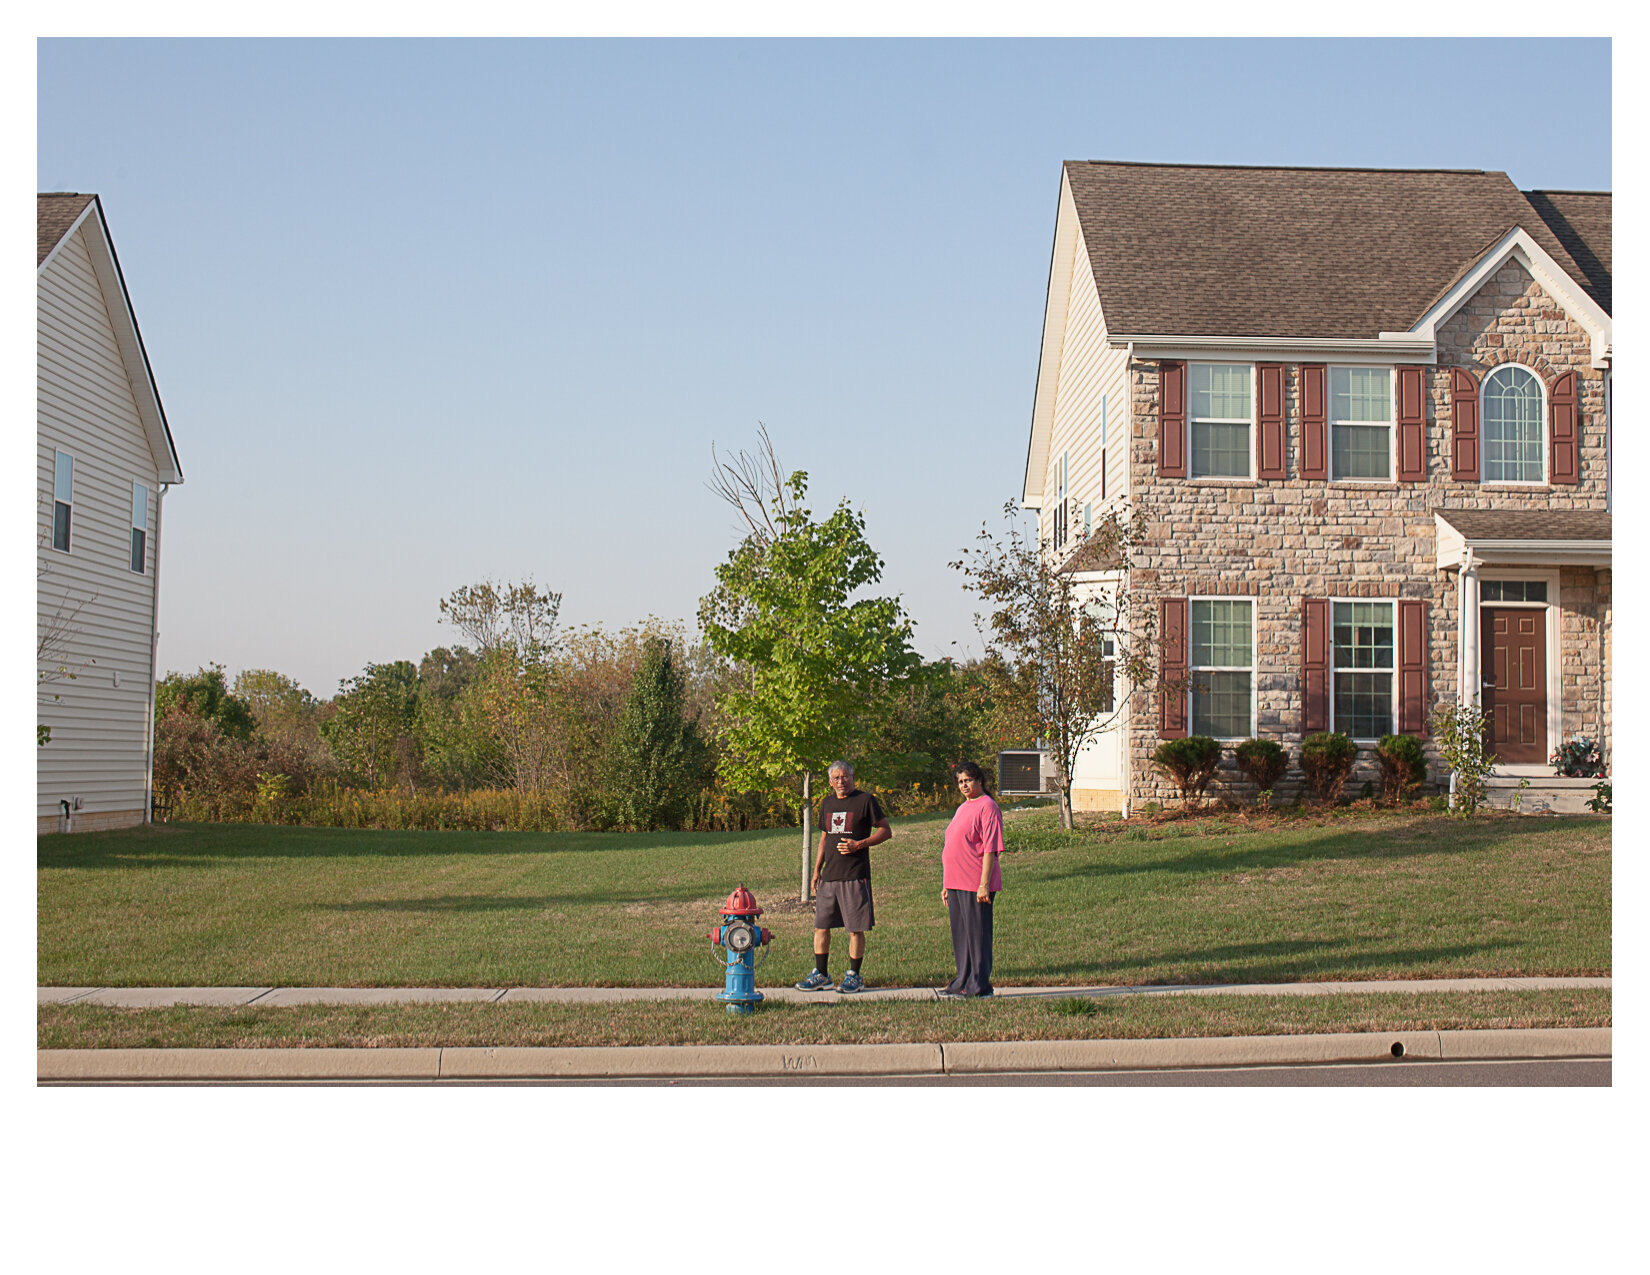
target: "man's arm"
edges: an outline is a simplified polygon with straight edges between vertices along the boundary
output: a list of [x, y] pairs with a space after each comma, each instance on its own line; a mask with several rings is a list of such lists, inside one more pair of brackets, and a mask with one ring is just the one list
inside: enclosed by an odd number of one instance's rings
[[826, 852], [827, 835], [823, 830], [820, 835], [818, 850], [812, 876], [812, 883], [816, 893], [818, 884], [821, 878]]
[[892, 832], [886, 817], [875, 825], [870, 836], [860, 841], [851, 841], [845, 838], [838, 846], [839, 852], [845, 854], [881, 844], [892, 838]]

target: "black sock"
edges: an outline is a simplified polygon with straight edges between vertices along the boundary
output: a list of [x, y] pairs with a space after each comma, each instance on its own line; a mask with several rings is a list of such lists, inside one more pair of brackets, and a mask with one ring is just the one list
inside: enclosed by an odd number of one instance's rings
[[863, 958], [850, 958], [849, 963], [849, 971], [858, 975], [860, 971]]
[[829, 953], [815, 953], [816, 967], [816, 971], [823, 975], [828, 976]]

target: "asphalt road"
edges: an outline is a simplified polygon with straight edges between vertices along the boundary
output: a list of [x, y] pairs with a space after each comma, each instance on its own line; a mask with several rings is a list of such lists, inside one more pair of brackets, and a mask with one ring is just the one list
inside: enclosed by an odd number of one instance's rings
[[[513, 1081], [509, 1082], [438, 1081], [389, 1082], [296, 1081], [288, 1084], [463, 1084], [502, 1083], [567, 1086], [680, 1087], [865, 1086], [1136, 1087], [1147, 1086], [1182, 1087], [1609, 1087], [1612, 1083], [1612, 1059], [1557, 1059], [1460, 1062], [1412, 1060], [1349, 1064], [1051, 1073], [1047, 1072], [869, 1077], [798, 1077], [641, 1078]], [[122, 1085], [177, 1082], [101, 1082]], [[266, 1085], [276, 1082], [227, 1082]], [[47, 1082], [42, 1085], [88, 1082]]]

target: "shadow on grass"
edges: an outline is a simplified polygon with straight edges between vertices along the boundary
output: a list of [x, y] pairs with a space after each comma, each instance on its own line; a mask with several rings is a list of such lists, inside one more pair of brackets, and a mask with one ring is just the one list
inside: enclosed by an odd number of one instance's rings
[[[1152, 981], [1194, 981], [1200, 984], [1312, 981], [1330, 973], [1339, 978], [1366, 971], [1410, 970], [1478, 957], [1519, 946], [1511, 942], [1396, 949], [1361, 948], [1358, 939], [1245, 943], [1156, 953], [1148, 960], [1126, 958], [1019, 967], [1005, 962], [996, 967], [993, 974], [1004, 981], [1078, 976], [1111, 983], [1148, 970], [1154, 971]], [[1185, 971], [1185, 978], [1171, 976], [1173, 971]]]
[[[1261, 870], [1330, 861], [1384, 860], [1391, 861], [1409, 858], [1449, 858], [1550, 836], [1556, 822], [1499, 820], [1476, 823], [1430, 819], [1395, 827], [1338, 830], [1301, 840], [1274, 842], [1261, 846], [1236, 845], [1213, 847], [1206, 843], [1175, 854], [1176, 837], [1157, 841], [1113, 841], [1097, 844], [1091, 853], [1114, 857], [1078, 864], [1064, 870], [1037, 872], [1040, 881], [1114, 877], [1161, 873], [1200, 875], [1222, 875], [1245, 870]], [[1149, 845], [1155, 853], [1149, 859], [1131, 857]]]
[[[690, 885], [676, 890], [646, 894], [627, 892], [622, 894], [608, 891], [554, 895], [500, 896], [442, 896], [414, 899], [368, 900], [307, 905], [306, 910], [354, 913], [467, 913], [538, 911], [557, 908], [645, 906], [651, 904], [686, 904], [712, 902], [718, 896], [714, 888], [696, 889]], [[713, 908], [706, 916], [715, 916]]]

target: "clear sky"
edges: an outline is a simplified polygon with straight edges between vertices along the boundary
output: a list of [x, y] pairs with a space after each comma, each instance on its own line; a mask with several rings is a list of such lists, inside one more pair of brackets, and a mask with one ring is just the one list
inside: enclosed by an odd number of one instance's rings
[[[749, 447], [766, 421], [785, 466], [809, 470], [816, 511], [849, 497], [887, 564], [883, 589], [903, 595], [925, 656], [976, 649], [972, 602], [945, 565], [1022, 485], [1061, 160], [1100, 158], [1176, 162], [1504, 169], [1521, 188], [1610, 189], [1611, 58], [1609, 41], [711, 40], [353, 41], [43, 40], [39, 47], [38, 189], [100, 193], [187, 477], [165, 500], [161, 669], [277, 667], [324, 696], [368, 662], [417, 657], [455, 635], [437, 622], [440, 597], [478, 578], [533, 579], [564, 594], [563, 622], [625, 624], [649, 614], [689, 620], [736, 534], [731, 513], [706, 490], [711, 447]], [[1497, 121], [1498, 86], [1536, 59], [1564, 106]]]

